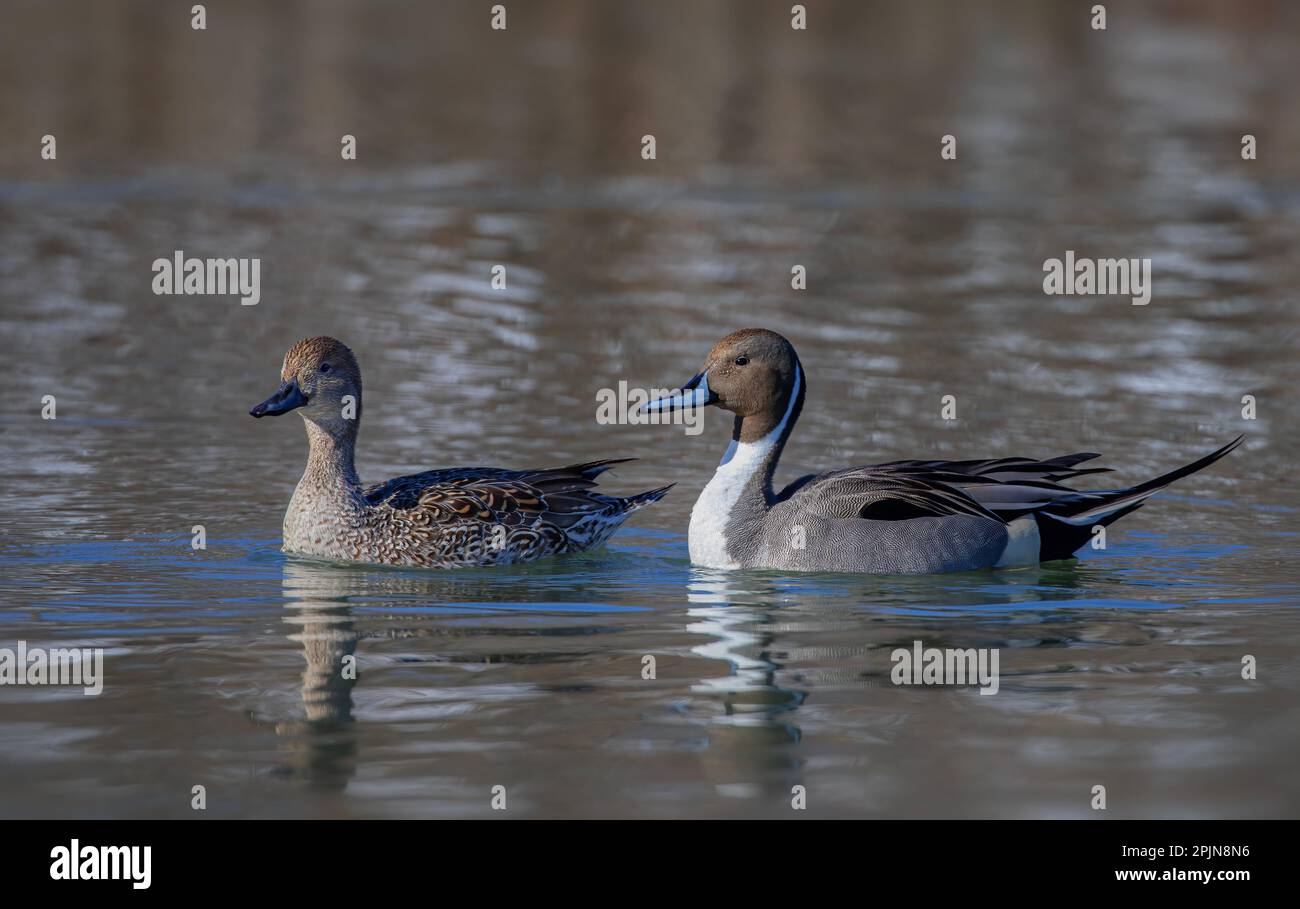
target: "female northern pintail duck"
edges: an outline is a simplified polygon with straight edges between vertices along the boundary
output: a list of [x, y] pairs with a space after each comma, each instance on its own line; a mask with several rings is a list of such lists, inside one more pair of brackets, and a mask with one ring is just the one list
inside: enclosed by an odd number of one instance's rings
[[746, 329], [729, 334], [712, 348], [701, 372], [676, 393], [645, 406], [658, 411], [713, 404], [735, 413], [732, 440], [714, 475], [693, 507], [689, 528], [689, 551], [693, 564], [718, 568], [763, 568], [881, 573], [927, 573], [1022, 565], [1067, 558], [1092, 538], [1092, 527], [1109, 524], [1142, 505], [1146, 499], [1170, 483], [1206, 467], [1239, 445], [1242, 437], [1190, 464], [1131, 488], [1077, 492], [1060, 481], [1107, 470], [1074, 466], [1098, 455], [1081, 452], [1041, 461], [1025, 458], [953, 461], [911, 460], [845, 469], [799, 478], [777, 493], [772, 485], [776, 464], [802, 410], [806, 393], [805, 374], [793, 346], [781, 335], [762, 329]]
[[350, 349], [331, 337], [317, 337], [298, 342], [285, 354], [281, 383], [275, 394], [250, 410], [252, 417], [280, 415], [299, 408], [304, 419], [309, 443], [308, 463], [283, 520], [284, 551], [337, 560], [437, 568], [501, 565], [530, 561], [552, 554], [579, 552], [604, 543], [631, 513], [664, 497], [670, 486], [623, 498], [592, 492], [596, 477], [613, 465], [634, 459], [605, 460], [551, 469], [517, 471], [497, 468], [455, 468], [403, 476], [363, 488], [354, 469], [354, 451], [361, 415], [361, 379], [358, 365]]

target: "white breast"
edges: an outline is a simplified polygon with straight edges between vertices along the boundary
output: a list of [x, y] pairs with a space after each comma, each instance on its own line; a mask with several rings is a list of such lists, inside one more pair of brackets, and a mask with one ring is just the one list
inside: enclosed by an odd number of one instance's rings
[[703, 490], [692, 510], [689, 528], [689, 550], [692, 563], [702, 567], [733, 569], [741, 566], [727, 554], [726, 526], [732, 509], [750, 477], [761, 461], [761, 456], [755, 459], [746, 449], [754, 448], [763, 443], [739, 444], [733, 441], [713, 477]]

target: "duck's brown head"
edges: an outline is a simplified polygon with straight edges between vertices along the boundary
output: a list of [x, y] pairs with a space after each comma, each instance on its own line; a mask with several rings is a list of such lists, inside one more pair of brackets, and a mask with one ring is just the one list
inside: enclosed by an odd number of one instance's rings
[[285, 355], [281, 373], [282, 382], [275, 393], [249, 411], [253, 417], [276, 416], [301, 408], [304, 417], [325, 427], [355, 425], [360, 418], [361, 404], [361, 380], [359, 367], [351, 350], [334, 338], [322, 336], [302, 340], [292, 346]]
[[789, 424], [803, 399], [804, 379], [799, 359], [791, 343], [781, 335], [766, 329], [750, 328], [732, 332], [714, 345], [699, 372], [675, 394], [646, 405], [650, 409], [670, 410], [682, 407], [716, 405], [737, 415], [735, 438], [742, 442], [758, 441], [783, 423]]

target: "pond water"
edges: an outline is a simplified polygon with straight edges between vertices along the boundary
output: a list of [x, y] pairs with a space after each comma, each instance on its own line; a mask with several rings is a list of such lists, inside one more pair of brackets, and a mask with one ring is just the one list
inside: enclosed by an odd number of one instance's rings
[[[0, 165], [0, 326], [6, 382], [0, 401], [0, 645], [104, 647], [104, 692], [0, 687], [0, 815], [189, 818], [196, 784], [216, 817], [788, 817], [795, 785], [816, 817], [1091, 817], [1092, 787], [1105, 785], [1110, 817], [1294, 816], [1300, 808], [1300, 616], [1296, 409], [1300, 216], [1299, 11], [1271, 3], [1139, 5], [1097, 33], [1066, 4], [818, 4], [807, 34], [790, 31], [788, 3], [547, 3], [512, 6], [508, 31], [492, 34], [482, 4], [212, 6], [206, 33], [162, 2], [121, 6], [19, 5], [0, 38], [0, 106], [7, 111]], [[1245, 446], [1113, 526], [1105, 550], [1041, 567], [915, 578], [722, 572], [691, 567], [684, 537], [691, 506], [726, 445], [730, 421], [710, 411], [702, 431], [596, 422], [600, 388], [674, 386], [690, 378], [717, 337], [750, 325], [788, 335], [808, 369], [809, 399], [779, 477], [873, 461], [1101, 452], [1117, 486], [1147, 479], [1246, 433]], [[444, 573], [315, 563], [280, 553], [280, 521], [306, 457], [299, 418], [252, 421], [246, 410], [275, 389], [284, 348], [313, 334], [335, 334], [358, 353], [367, 389], [358, 468], [365, 481], [442, 466], [542, 467], [604, 457], [639, 457], [603, 478], [602, 488], [626, 494], [677, 481], [665, 501], [634, 516], [605, 550], [521, 567]], [[262, 298], [154, 296], [150, 262], [180, 249], [193, 256], [261, 258]], [[891, 685], [891, 650], [930, 646], [1000, 649], [1000, 691]], [[1065, 254], [1151, 258], [1153, 299], [1042, 294], [1042, 264]], [[38, 137], [57, 135], [58, 160], [41, 161]], [[340, 135], [358, 137], [357, 161], [339, 160]], [[1258, 135], [1259, 159], [1240, 159], [1244, 133]], [[957, 136], [958, 159], [940, 160], [942, 134]], [[657, 160], [641, 159], [642, 135], [657, 135]], [[807, 290], [790, 289], [793, 265], [807, 267]], [[958, 419], [941, 419], [942, 396], [955, 395]], [[490, 809], [494, 786], [505, 786], [507, 811]], [[56, 397], [57, 419], [41, 420], [43, 396]], [[350, 654], [356, 679], [333, 671]]]

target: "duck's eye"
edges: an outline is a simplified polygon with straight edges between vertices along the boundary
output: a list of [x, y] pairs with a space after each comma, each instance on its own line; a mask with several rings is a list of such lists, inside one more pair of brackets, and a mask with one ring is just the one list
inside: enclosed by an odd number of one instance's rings
[[320, 365], [319, 370], [320, 372], [325, 373], [330, 371], [330, 366], [327, 362]]
[[743, 355], [736, 357], [735, 361], [734, 361], [736, 365], [741, 366], [747, 365], [749, 361], [749, 357]]

